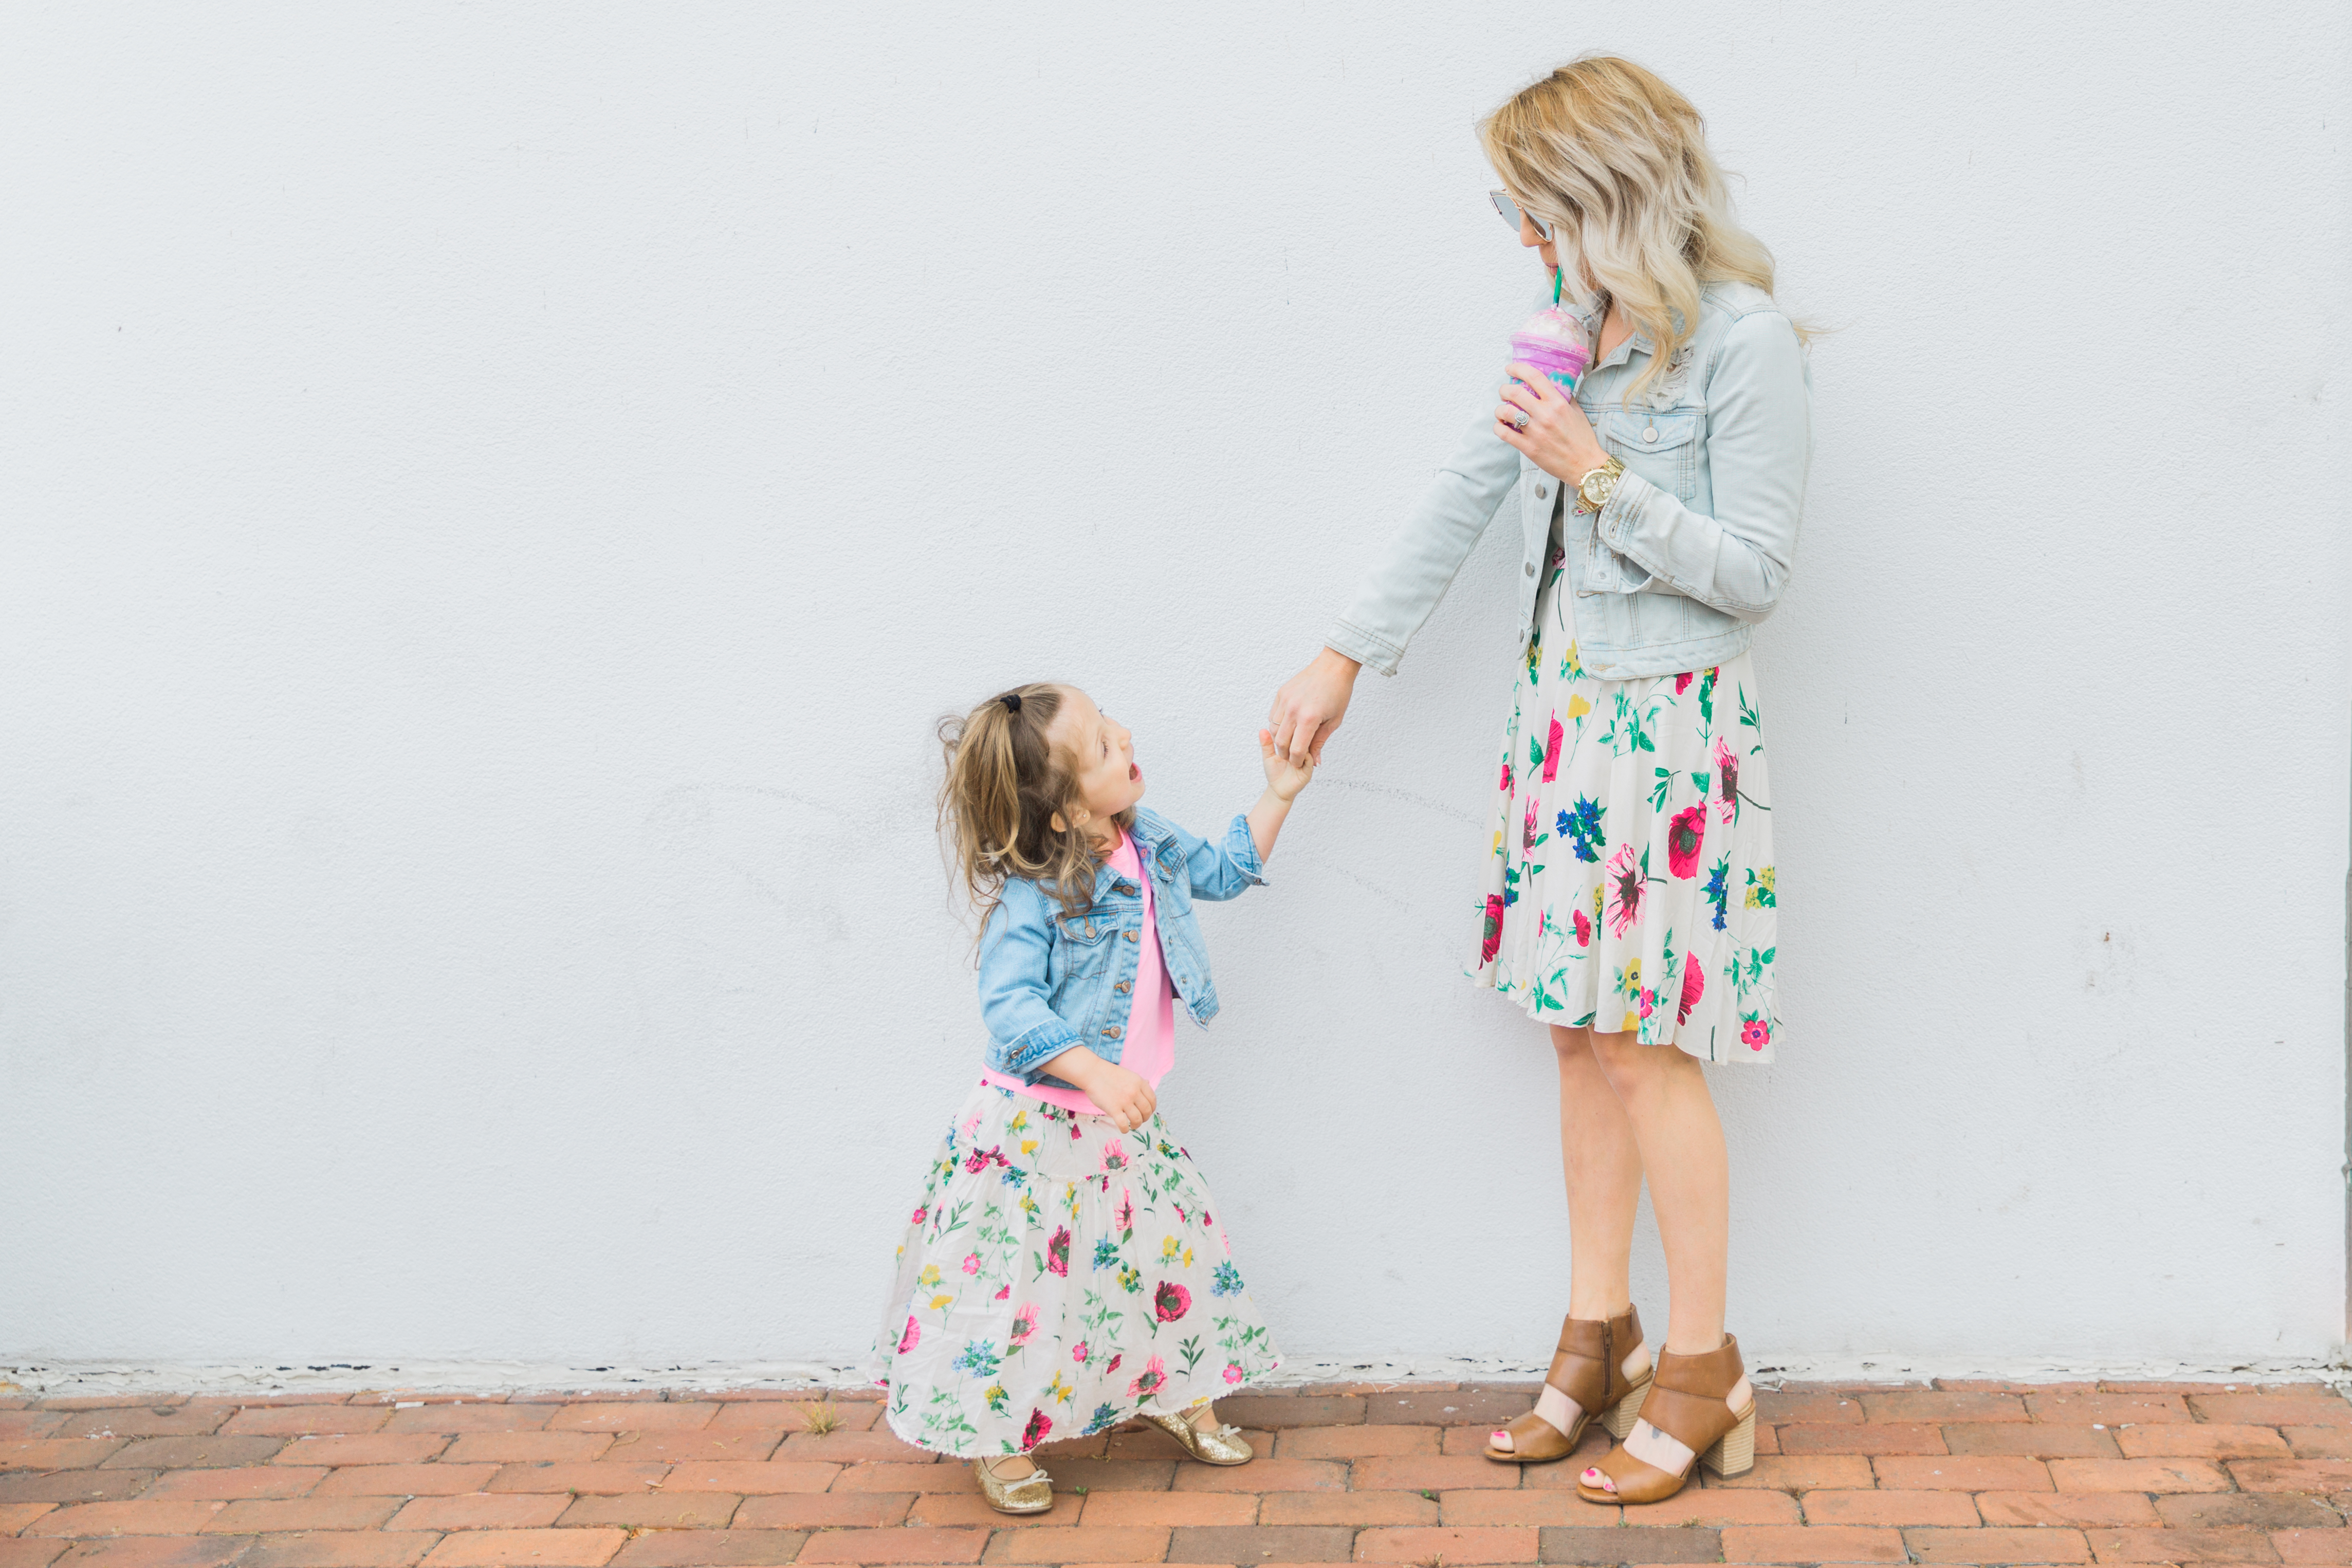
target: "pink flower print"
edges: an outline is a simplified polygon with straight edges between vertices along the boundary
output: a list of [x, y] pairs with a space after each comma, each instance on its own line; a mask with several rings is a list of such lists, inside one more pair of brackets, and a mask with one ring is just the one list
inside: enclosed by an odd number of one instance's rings
[[1145, 1370], [1129, 1385], [1129, 1397], [1148, 1398], [1157, 1394], [1167, 1382], [1163, 1360], [1156, 1355], [1150, 1358]]
[[1132, 1228], [1133, 1210], [1131, 1190], [1123, 1188], [1121, 1201], [1117, 1213], [1116, 1224], [1118, 1228], [1124, 1230]]
[[1087, 1362], [1088, 1355], [1088, 1346], [1087, 1342], [1081, 1341], [1073, 1345], [1071, 1351], [1071, 1360], [1082, 1365]]
[[1114, 1373], [1118, 1369], [1123, 1360], [1123, 1353], [1118, 1353], [1114, 1354], [1110, 1361], [1105, 1365], [1103, 1372], [1105, 1375]]
[[1694, 673], [1685, 672], [1675, 675], [1675, 692], [1677, 696], [1685, 693], [1694, 678]]
[[1015, 1314], [1009, 1334], [1009, 1343], [1014, 1347], [1022, 1346], [1034, 1334], [1037, 1324], [1037, 1306], [1034, 1303], [1027, 1303]]
[[910, 1224], [918, 1226], [924, 1224], [929, 1216], [927, 1207], [919, 1207], [913, 1213], [910, 1218]]
[[1505, 900], [1501, 894], [1492, 894], [1486, 900], [1480, 953], [1481, 965], [1492, 963], [1498, 950], [1502, 928]]
[[910, 1353], [919, 1345], [921, 1336], [919, 1327], [915, 1318], [910, 1315], [898, 1346], [898, 1354], [903, 1355]]
[[966, 1137], [976, 1137], [981, 1123], [980, 1118], [975, 1116], [968, 1119], [963, 1125], [963, 1131]]
[[1769, 1041], [1769, 1026], [1760, 1019], [1748, 1019], [1743, 1021], [1740, 1040], [1753, 1050], [1760, 1051]]
[[1643, 988], [1638, 994], [1638, 1011], [1640, 1017], [1646, 1019], [1654, 1011], [1655, 992], [1653, 988]]
[[1173, 1322], [1184, 1317], [1192, 1301], [1188, 1289], [1172, 1281], [1163, 1281], [1157, 1286], [1154, 1295], [1155, 1315], [1160, 1322]]
[[1049, 1272], [1066, 1277], [1068, 1272], [1071, 1233], [1066, 1227], [1057, 1228], [1048, 1241], [1046, 1250], [1046, 1267]]
[[1562, 756], [1563, 727], [1556, 715], [1550, 719], [1546, 753], [1541, 772], [1541, 779], [1545, 782], [1554, 782]]
[[1646, 895], [1645, 881], [1636, 853], [1630, 843], [1618, 848], [1604, 866], [1605, 913], [1610, 935], [1621, 939], [1640, 925]]
[[1053, 1421], [1042, 1411], [1034, 1406], [1021, 1437], [1020, 1448], [1024, 1453], [1047, 1436], [1053, 1428]]
[[1580, 947], [1589, 946], [1593, 928], [1592, 921], [1580, 908], [1572, 911], [1572, 919], [1577, 944]]
[[1717, 776], [1717, 802], [1718, 819], [1727, 825], [1736, 822], [1738, 810], [1738, 782], [1740, 766], [1739, 761], [1726, 740], [1719, 737], [1716, 743], [1714, 754]]
[[1704, 971], [1699, 964], [1686, 959], [1684, 966], [1684, 972], [1677, 1009], [1677, 1023], [1686, 1022], [1692, 1011], [1703, 996], [1705, 986]]
[[1507, 796], [1512, 795], [1514, 785], [1514, 776], [1510, 758], [1507, 756], [1502, 762], [1499, 787], [1500, 791]]
[[1539, 833], [1538, 814], [1540, 804], [1540, 796], [1531, 796], [1524, 821], [1522, 842], [1524, 852], [1533, 852]]
[[1675, 878], [1693, 880], [1696, 875], [1706, 827], [1705, 805], [1700, 803], [1675, 812], [1670, 821], [1666, 839], [1669, 872]]
[[1129, 1163], [1121, 1143], [1117, 1140], [1109, 1140], [1103, 1145], [1101, 1154], [1101, 1164], [1103, 1171], [1109, 1172], [1126, 1169]]
[[967, 1253], [961, 1265], [961, 1271], [968, 1275], [976, 1275], [980, 1267], [980, 1260], [976, 1252]]
[[1000, 1288], [992, 1300], [1002, 1301], [1009, 1299], [1009, 1283]]
[[1223, 1381], [1229, 1385], [1238, 1385], [1242, 1380], [1244, 1375], [1237, 1364], [1228, 1364], [1223, 1374]]

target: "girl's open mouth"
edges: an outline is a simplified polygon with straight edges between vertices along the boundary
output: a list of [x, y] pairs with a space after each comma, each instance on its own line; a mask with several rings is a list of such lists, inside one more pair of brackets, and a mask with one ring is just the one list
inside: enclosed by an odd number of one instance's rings
[[1130, 780], [1137, 780], [1140, 779], [1140, 772], [1139, 766], [1131, 763], [1129, 772]]

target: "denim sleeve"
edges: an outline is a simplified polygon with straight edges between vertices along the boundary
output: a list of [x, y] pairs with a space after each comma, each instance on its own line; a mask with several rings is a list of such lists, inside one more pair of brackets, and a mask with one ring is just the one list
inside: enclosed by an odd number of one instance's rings
[[1175, 830], [1192, 895], [1209, 901], [1229, 901], [1249, 887], [1265, 884], [1263, 868], [1245, 814], [1236, 814], [1220, 843], [1213, 843], [1179, 828]]
[[1054, 932], [1051, 904], [1031, 883], [1009, 883], [982, 930], [979, 967], [979, 991], [983, 1020], [990, 1036], [986, 1054], [989, 1070], [1033, 1085], [1043, 1076], [1043, 1064], [1084, 1041], [1051, 1008], [1048, 961]]
[[1621, 480], [1597, 521], [1600, 538], [1611, 549], [1645, 569], [1654, 580], [1645, 591], [1664, 588], [1753, 623], [1769, 616], [1785, 584], [1796, 544], [1811, 449], [1810, 376], [1802, 347], [1789, 319], [1774, 311], [1757, 311], [1729, 324], [1706, 385], [1708, 408], [1705, 455], [1711, 479], [1714, 517], [1703, 516], [1631, 472]]
[[1442, 599], [1456, 573], [1521, 476], [1520, 454], [1497, 435], [1491, 408], [1483, 406], [1423, 497], [1368, 571], [1351, 604], [1325, 640], [1328, 646], [1385, 675], [1394, 674], [1408, 643]]

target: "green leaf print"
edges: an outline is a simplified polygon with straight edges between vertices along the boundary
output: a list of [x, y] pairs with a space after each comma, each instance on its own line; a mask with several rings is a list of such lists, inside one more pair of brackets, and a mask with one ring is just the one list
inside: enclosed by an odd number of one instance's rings
[[1531, 734], [1528, 742], [1529, 750], [1528, 766], [1530, 769], [1539, 768], [1544, 759], [1544, 747], [1542, 741]]
[[1777, 908], [1777, 901], [1775, 885], [1776, 867], [1768, 865], [1760, 869], [1750, 868], [1746, 871], [1747, 887], [1744, 903], [1748, 908]]
[[1188, 1378], [1196, 1370], [1204, 1353], [1200, 1343], [1199, 1335], [1182, 1341], [1179, 1348]]
[[1675, 771], [1662, 765], [1654, 768], [1654, 779], [1651, 794], [1651, 801], [1654, 811], [1663, 812], [1675, 775]]
[[1760, 749], [1760, 718], [1756, 708], [1750, 706], [1742, 685], [1737, 694], [1740, 715], [1740, 722], [1743, 727], [1757, 730], [1759, 734], [1759, 745], [1750, 748], [1752, 753]]

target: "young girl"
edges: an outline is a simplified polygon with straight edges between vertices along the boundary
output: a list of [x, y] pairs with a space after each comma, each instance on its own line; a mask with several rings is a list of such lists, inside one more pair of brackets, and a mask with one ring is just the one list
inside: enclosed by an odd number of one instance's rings
[[1271, 1373], [1280, 1361], [1243, 1284], [1205, 1181], [1156, 1112], [1156, 1087], [1172, 1064], [1175, 1002], [1205, 1026], [1218, 1009], [1193, 902], [1229, 899], [1253, 884], [1309, 770], [1276, 757], [1268, 732], [1259, 734], [1267, 789], [1214, 843], [1137, 808], [1146, 787], [1129, 733], [1071, 686], [1035, 683], [1013, 689], [940, 726], [948, 768], [940, 817], [964, 888], [982, 915], [979, 967], [987, 1068], [950, 1124], [902, 1241], [880, 1340], [890, 1429], [918, 1447], [972, 1460], [982, 1492], [999, 1511], [1034, 1514], [1052, 1508], [1050, 1478], [1026, 1456], [1039, 1441], [1088, 1435], [1139, 1416], [1210, 1464], [1244, 1464], [1253, 1450], [1213, 1412], [1212, 1396]]

